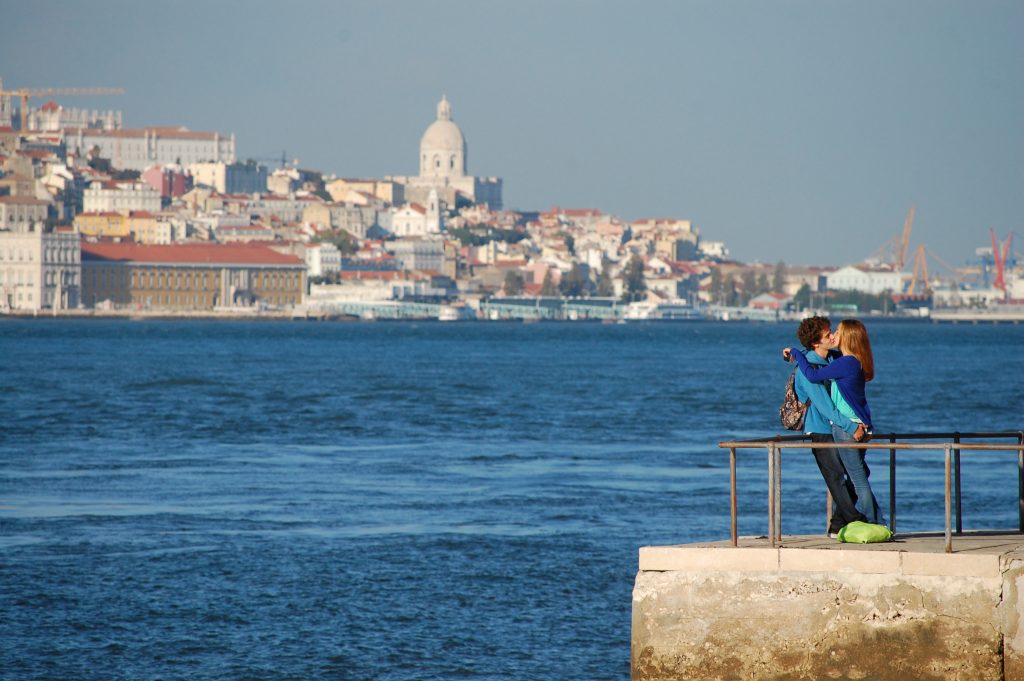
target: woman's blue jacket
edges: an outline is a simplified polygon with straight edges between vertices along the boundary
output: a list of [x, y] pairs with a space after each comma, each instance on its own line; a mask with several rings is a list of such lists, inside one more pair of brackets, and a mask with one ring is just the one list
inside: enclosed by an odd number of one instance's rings
[[809, 380], [816, 383], [832, 380], [836, 383], [842, 396], [869, 430], [872, 429], [871, 413], [866, 399], [865, 388], [866, 383], [862, 367], [858, 359], [851, 355], [844, 355], [837, 358], [827, 365], [818, 367], [811, 365], [800, 350], [795, 348], [791, 355], [798, 365], [801, 372]]

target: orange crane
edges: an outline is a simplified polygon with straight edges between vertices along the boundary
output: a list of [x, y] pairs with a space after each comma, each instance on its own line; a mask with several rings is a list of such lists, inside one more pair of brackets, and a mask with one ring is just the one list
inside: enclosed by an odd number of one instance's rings
[[897, 272], [902, 272], [905, 265], [913, 223], [916, 211], [916, 207], [912, 205], [909, 210], [901, 235], [895, 235], [878, 249], [873, 257], [877, 257], [881, 262], [891, 262]]
[[28, 97], [72, 96], [87, 96], [120, 95], [125, 93], [123, 88], [89, 87], [78, 87], [74, 88], [22, 88], [11, 90], [0, 89], [0, 96], [15, 96], [20, 98], [20, 132], [27, 132], [28, 104]]
[[902, 272], [905, 262], [913, 223], [916, 211], [916, 207], [912, 205], [908, 212], [903, 231], [900, 248], [897, 255], [896, 266], [897, 271]]
[[929, 277], [926, 255], [926, 247], [922, 244], [916, 248], [915, 254], [912, 275], [906, 294], [907, 298], [915, 295], [916, 285], [920, 279], [924, 292], [927, 292]]

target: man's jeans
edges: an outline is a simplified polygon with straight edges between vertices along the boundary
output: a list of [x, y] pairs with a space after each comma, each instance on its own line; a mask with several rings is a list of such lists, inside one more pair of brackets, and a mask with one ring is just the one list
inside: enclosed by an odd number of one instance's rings
[[[856, 508], [867, 518], [866, 522], [885, 525], [886, 522], [868, 480], [870, 472], [865, 460], [865, 449], [844, 448], [840, 446], [838, 450], [840, 459], [853, 486], [857, 497]], [[853, 436], [836, 425], [832, 425], [833, 437], [838, 445], [847, 442], [854, 442]]]
[[[828, 532], [836, 533], [850, 522], [859, 520], [864, 521], [865, 517], [855, 506], [855, 502], [852, 493], [852, 487], [846, 479], [846, 472], [840, 460], [838, 450], [833, 447], [813, 449], [815, 459], [824, 480], [833, 500], [833, 512]], [[810, 433], [811, 441], [816, 443], [833, 441], [833, 436], [819, 433]]]

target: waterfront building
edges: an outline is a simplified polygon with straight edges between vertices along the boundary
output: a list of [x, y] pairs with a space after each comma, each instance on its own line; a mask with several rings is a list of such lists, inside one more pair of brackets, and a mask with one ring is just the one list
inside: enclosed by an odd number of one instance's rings
[[160, 193], [146, 182], [132, 182], [102, 181], [92, 182], [83, 194], [83, 212], [92, 213], [132, 211], [147, 211], [153, 213], [160, 211], [162, 206]]
[[193, 132], [184, 127], [150, 127], [142, 129], [105, 130], [96, 128], [71, 128], [64, 131], [66, 149], [82, 157], [94, 149], [98, 150], [100, 157], [108, 159], [115, 168], [142, 171], [155, 164], [163, 165], [174, 164], [185, 166], [193, 163], [222, 161], [232, 164], [235, 160], [235, 134], [226, 136], [216, 132]]
[[292, 306], [302, 303], [305, 288], [305, 264], [299, 257], [279, 253], [264, 246], [246, 245], [198, 244], [145, 245], [128, 242], [116, 243], [82, 243], [82, 302], [87, 306], [107, 305], [131, 309], [210, 310], [226, 307]]
[[466, 203], [485, 203], [495, 210], [502, 209], [502, 179], [497, 177], [475, 177], [467, 175], [468, 164], [467, 144], [459, 126], [452, 120], [451, 107], [445, 96], [437, 106], [437, 118], [427, 129], [421, 138], [419, 160], [419, 175], [410, 177], [397, 176], [384, 178], [404, 186], [405, 201], [427, 204], [432, 190], [437, 192], [439, 198], [446, 206], [457, 207]]
[[44, 232], [42, 221], [29, 226], [17, 229], [0, 229], [0, 310], [13, 310], [36, 311], [46, 309], [64, 309], [77, 307], [79, 303], [80, 272], [79, 235], [71, 231]]
[[195, 185], [201, 185], [214, 189], [221, 194], [245, 194], [262, 193], [267, 191], [267, 168], [254, 162], [238, 163], [211, 162], [189, 164], [188, 169]]
[[901, 273], [891, 270], [871, 269], [848, 266], [839, 269], [826, 275], [827, 289], [832, 290], [852, 290], [875, 295], [887, 292], [902, 292], [902, 278]]

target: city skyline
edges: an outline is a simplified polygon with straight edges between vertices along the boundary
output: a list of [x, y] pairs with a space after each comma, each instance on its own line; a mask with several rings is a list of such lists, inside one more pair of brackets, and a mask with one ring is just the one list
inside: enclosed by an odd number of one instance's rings
[[599, 208], [628, 220], [650, 217], [691, 218], [707, 239], [725, 241], [738, 260], [841, 265], [865, 258], [901, 231], [909, 206], [917, 206], [913, 238], [955, 265], [989, 242], [990, 227], [1002, 237], [1020, 226], [1024, 157], [1022, 73], [1024, 47], [1016, 37], [1024, 21], [1020, 3], [876, 2], [853, 5], [805, 3], [646, 3], [637, 7], [608, 3], [481, 5], [474, 3], [302, 3], [285, 7], [262, 3], [154, 6], [107, 1], [92, 5], [3, 2], [0, 56], [5, 87], [119, 86], [128, 91], [122, 97], [57, 99], [66, 106], [124, 110], [126, 127], [177, 124], [238, 135], [238, 158], [299, 157], [303, 166], [342, 176], [377, 177], [415, 173], [417, 145], [443, 93], [468, 141], [468, 173], [503, 177], [506, 208], [543, 211], [553, 206]]

